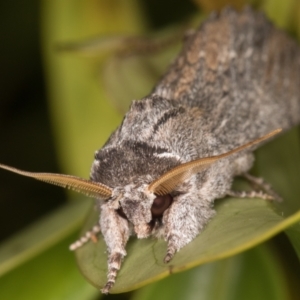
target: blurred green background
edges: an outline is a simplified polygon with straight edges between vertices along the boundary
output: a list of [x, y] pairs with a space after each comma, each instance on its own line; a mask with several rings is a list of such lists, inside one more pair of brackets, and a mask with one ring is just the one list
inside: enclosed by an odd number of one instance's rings
[[[105, 68], [105, 61], [110, 58], [109, 53], [85, 55], [58, 51], [58, 46], [64, 43], [85, 40], [97, 36], [117, 33], [139, 35], [157, 31], [203, 17], [211, 10], [219, 9], [230, 2], [225, 0], [210, 1], [206, 0], [193, 1], [149, 0], [66, 0], [40, 1], [34, 0], [16, 1], [0, 1], [0, 142], [0, 162], [28, 170], [67, 173], [87, 178], [94, 151], [100, 148], [121, 119], [107, 86], [118, 84], [119, 77], [102, 78], [112, 74]], [[36, 233], [37, 240], [44, 236], [46, 240], [32, 251], [29, 245], [25, 256], [21, 257], [23, 244], [11, 243], [12, 247], [2, 253], [8, 256], [15, 251], [19, 255], [3, 272], [10, 271], [0, 279], [0, 299], [97, 299], [101, 297], [98, 291], [86, 282], [77, 269], [73, 253], [68, 253], [68, 244], [77, 238], [79, 226], [93, 202], [89, 201], [76, 207], [68, 214], [71, 226], [57, 234], [67, 220], [60, 208], [69, 205], [68, 194], [61, 189], [1, 171], [0, 176], [0, 241], [4, 241], [30, 224], [32, 230], [49, 227], [49, 234], [52, 238], [47, 240], [47, 231]], [[107, 296], [112, 299], [172, 299], [289, 299], [296, 299], [300, 272], [298, 258], [287, 238], [282, 234], [265, 245], [217, 264], [212, 264], [173, 276], [157, 284], [151, 285], [134, 293]], [[297, 1], [258, 1], [250, 1], [257, 7], [266, 11], [278, 25], [298, 36], [300, 31], [300, 7]], [[124, 101], [147, 94], [149, 86], [124, 93]], [[255, 282], [257, 272], [267, 276], [267, 282]], [[241, 7], [248, 1], [231, 1], [234, 6]], [[43, 224], [45, 216], [50, 216], [49, 225]], [[202, 278], [197, 285], [194, 278]], [[216, 293], [216, 283], [221, 292]], [[179, 284], [185, 282], [185, 289]], [[258, 260], [260, 265], [254, 267]], [[253, 276], [248, 278], [250, 272]]]

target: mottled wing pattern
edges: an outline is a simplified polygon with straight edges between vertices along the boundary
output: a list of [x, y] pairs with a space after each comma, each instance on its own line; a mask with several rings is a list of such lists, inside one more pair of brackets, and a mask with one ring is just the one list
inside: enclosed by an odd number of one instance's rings
[[[179, 101], [188, 106], [197, 106], [205, 112], [211, 127], [211, 131], [225, 140], [244, 142], [277, 128], [288, 129], [300, 122], [300, 53], [298, 45], [282, 31], [275, 28], [265, 17], [262, 13], [255, 13], [248, 7], [240, 14], [230, 9], [226, 9], [219, 15], [214, 14], [206, 21], [191, 35], [187, 37], [183, 50], [154, 90], [154, 93], [166, 98]], [[244, 139], [237, 135], [247, 133]]]

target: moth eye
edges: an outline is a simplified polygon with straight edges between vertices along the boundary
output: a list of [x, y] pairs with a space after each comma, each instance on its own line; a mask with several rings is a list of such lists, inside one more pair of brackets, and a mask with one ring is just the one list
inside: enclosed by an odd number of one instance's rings
[[171, 204], [173, 200], [173, 197], [169, 194], [165, 195], [156, 197], [153, 202], [151, 209], [152, 217], [158, 217], [162, 216], [164, 212]]

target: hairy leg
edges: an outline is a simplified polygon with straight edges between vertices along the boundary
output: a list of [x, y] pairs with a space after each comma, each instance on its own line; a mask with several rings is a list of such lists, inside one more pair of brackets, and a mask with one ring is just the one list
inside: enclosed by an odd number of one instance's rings
[[88, 231], [76, 241], [70, 245], [69, 249], [72, 251], [73, 251], [81, 247], [86, 243], [91, 240], [94, 242], [97, 242], [97, 236], [101, 231], [100, 227], [97, 223], [92, 229]]
[[263, 178], [257, 177], [254, 176], [248, 173], [244, 173], [246, 174], [243, 174], [243, 177], [249, 181], [251, 183], [255, 185], [262, 190], [264, 190], [269, 196], [273, 198], [273, 200], [280, 202], [282, 201], [282, 199], [272, 188], [270, 184], [266, 182]]
[[100, 223], [102, 233], [107, 246], [108, 252], [108, 267], [107, 282], [102, 290], [102, 293], [108, 293], [111, 288], [114, 285], [118, 270], [120, 269], [123, 258], [126, 256], [126, 252], [125, 247], [129, 237], [130, 232], [127, 220], [118, 215], [116, 211], [107, 204], [103, 204], [101, 208], [101, 212]]
[[209, 202], [200, 200], [195, 202], [193, 196], [188, 193], [183, 195], [178, 196], [173, 203], [170, 208], [166, 213], [163, 218], [163, 222], [165, 225], [165, 232], [164, 236], [167, 243], [167, 252], [163, 262], [168, 263], [172, 259], [175, 254], [179, 250], [194, 239], [204, 227], [213, 216], [215, 213]]

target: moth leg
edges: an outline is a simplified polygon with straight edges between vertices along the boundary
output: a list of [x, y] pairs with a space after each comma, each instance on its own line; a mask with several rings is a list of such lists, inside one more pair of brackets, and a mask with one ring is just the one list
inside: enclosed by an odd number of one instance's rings
[[101, 215], [100, 220], [101, 230], [105, 241], [107, 246], [108, 254], [108, 266], [107, 281], [101, 292], [107, 294], [114, 284], [116, 279], [117, 273], [121, 266], [122, 261], [126, 254], [125, 246], [129, 238], [130, 232], [128, 222], [127, 220], [120, 216], [118, 214], [115, 209], [110, 207], [106, 203], [101, 206]]
[[155, 54], [163, 51], [177, 43], [181, 42], [183, 36], [188, 36], [192, 34], [192, 30], [185, 33], [186, 29], [186, 26], [179, 28], [174, 28], [172, 30], [151, 36], [139, 36], [129, 35], [117, 36], [113, 35], [104, 37], [102, 36], [96, 38], [83, 41], [66, 43], [58, 45], [58, 50], [63, 51], [69, 51], [96, 56], [105, 53], [109, 52], [120, 57], [127, 57], [133, 55], [146, 55]]
[[95, 244], [97, 241], [97, 236], [101, 231], [100, 227], [97, 223], [92, 229], [88, 231], [81, 237], [69, 246], [69, 248], [72, 252], [73, 251], [81, 247], [90, 240], [92, 240]]
[[260, 198], [266, 200], [274, 200], [274, 197], [268, 194], [263, 192], [264, 191], [235, 191], [231, 190], [227, 192], [227, 195], [232, 197], [243, 198]]
[[166, 212], [163, 218], [163, 222], [165, 225], [165, 232], [164, 237], [167, 242], [167, 252], [163, 262], [167, 263], [170, 262], [173, 257], [179, 250], [190, 242], [195, 238], [208, 222], [215, 213], [209, 202], [205, 201], [191, 201], [193, 198], [193, 196], [189, 194], [185, 194], [177, 197], [177, 198]]
[[280, 202], [282, 201], [282, 198], [271, 188], [270, 184], [266, 183], [262, 178], [255, 177], [247, 173], [245, 173], [240, 176], [242, 176], [252, 184], [260, 188], [262, 190], [256, 191], [257, 190], [247, 191], [237, 191], [229, 190], [227, 193], [228, 196], [243, 198], [260, 198], [266, 200], [272, 200]]
[[273, 200], [280, 202], [284, 201], [283, 200], [272, 188], [270, 184], [264, 181], [266, 180], [262, 179], [264, 178], [256, 177], [248, 173], [244, 173], [242, 176], [251, 183], [257, 186], [261, 189], [265, 191], [269, 196], [273, 198]]

